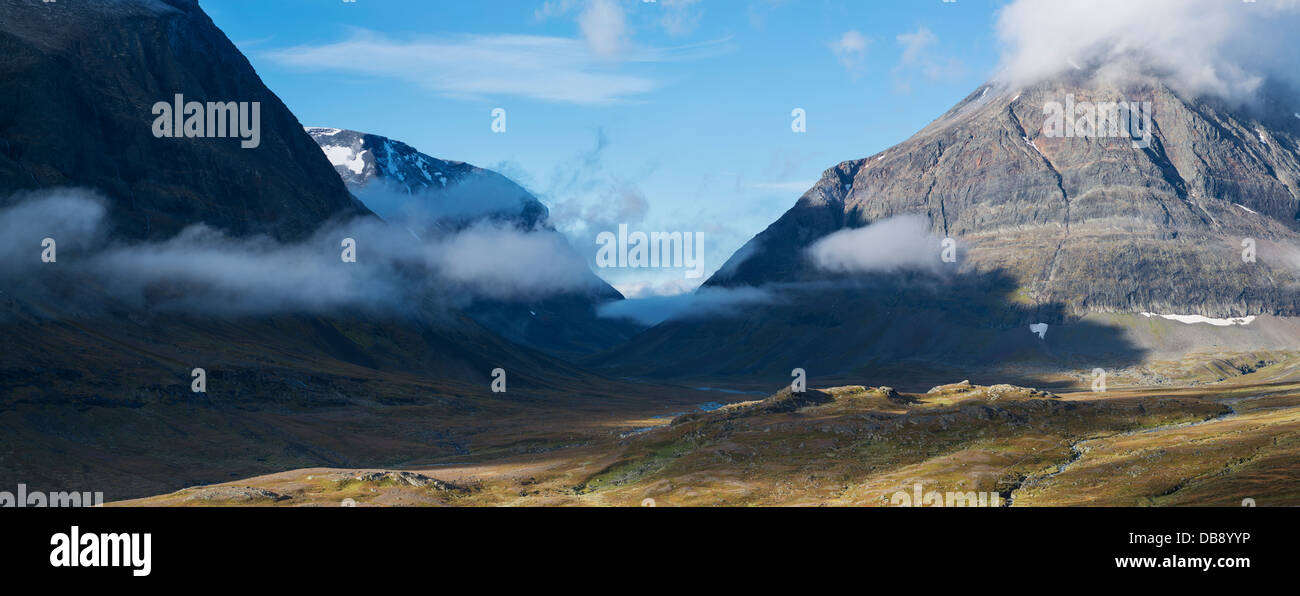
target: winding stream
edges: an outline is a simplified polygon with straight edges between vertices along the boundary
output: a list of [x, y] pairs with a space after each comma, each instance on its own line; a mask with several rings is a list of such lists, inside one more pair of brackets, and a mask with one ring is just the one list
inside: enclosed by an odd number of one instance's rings
[[1037, 485], [1055, 478], [1079, 461], [1088, 450], [1087, 444], [1099, 441], [1110, 440], [1139, 435], [1194, 427], [1224, 421], [1235, 417], [1239, 414], [1230, 404], [1265, 396], [1253, 396], [1220, 401], [1229, 408], [1229, 412], [1210, 418], [1198, 421], [1177, 423], [1130, 431], [1098, 437], [1076, 440], [1069, 445], [1071, 452], [1066, 462], [1059, 465], [1056, 471], [1045, 475], [1024, 478], [1008, 492], [1004, 499], [1004, 506], [1009, 507], [1013, 505], [1017, 491], [1029, 486]]

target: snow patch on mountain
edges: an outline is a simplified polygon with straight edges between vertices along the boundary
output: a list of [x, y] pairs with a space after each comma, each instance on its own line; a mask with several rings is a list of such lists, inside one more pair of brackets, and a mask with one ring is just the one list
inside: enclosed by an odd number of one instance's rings
[[462, 227], [482, 218], [511, 222], [521, 229], [532, 229], [545, 224], [549, 215], [547, 208], [524, 189], [500, 174], [462, 162], [431, 157], [398, 140], [351, 130], [326, 127], [305, 127], [358, 200], [382, 218], [420, 221], [424, 225]]
[[355, 152], [350, 148], [345, 146], [321, 146], [322, 149], [332, 165], [345, 167], [354, 173], [359, 175], [363, 173], [365, 165], [364, 157], [365, 151]]
[[1154, 316], [1187, 324], [1203, 323], [1218, 326], [1243, 326], [1251, 324], [1257, 317], [1253, 315], [1244, 317], [1228, 318], [1213, 318], [1196, 315], [1160, 314], [1147, 312], [1143, 312], [1142, 315], [1149, 318]]
[[334, 136], [343, 131], [341, 129], [324, 127], [306, 127], [306, 131], [313, 136]]

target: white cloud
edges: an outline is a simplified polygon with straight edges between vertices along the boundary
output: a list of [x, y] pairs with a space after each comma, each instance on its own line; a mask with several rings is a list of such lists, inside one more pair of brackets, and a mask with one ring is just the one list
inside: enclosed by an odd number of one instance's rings
[[[456, 97], [515, 96], [558, 102], [584, 104], [605, 104], [629, 99], [655, 90], [660, 83], [648, 77], [612, 72], [604, 60], [594, 55], [585, 41], [575, 39], [520, 35], [478, 35], [411, 41], [397, 41], [370, 32], [361, 32], [348, 40], [335, 43], [297, 46], [269, 52], [267, 57], [281, 64], [306, 70], [333, 70], [403, 80], [442, 95]], [[642, 52], [638, 58], [643, 61], [657, 61], [671, 58], [670, 53]]]
[[830, 44], [831, 49], [843, 66], [851, 72], [856, 72], [860, 67], [865, 57], [867, 49], [870, 43], [869, 39], [856, 30], [851, 30], [844, 33], [841, 37]]
[[598, 307], [598, 314], [603, 317], [632, 319], [645, 325], [655, 325], [666, 320], [674, 320], [704, 317], [720, 317], [733, 316], [741, 313], [744, 307], [774, 302], [775, 298], [767, 289], [745, 286], [736, 288], [702, 287], [695, 292], [672, 295], [649, 295], [638, 298], [606, 303]]
[[569, 13], [579, 4], [578, 0], [548, 0], [534, 11], [534, 17], [539, 21], [564, 15]]
[[937, 56], [930, 50], [939, 44], [939, 38], [926, 27], [919, 27], [916, 31], [897, 35], [896, 42], [903, 47], [899, 63], [894, 70], [895, 84], [903, 90], [910, 89], [912, 77], [918, 74], [933, 82], [942, 82], [949, 81], [961, 76], [965, 70], [964, 64], [959, 60], [952, 58]]
[[[728, 50], [729, 38], [670, 48], [652, 48], [619, 44], [620, 37], [605, 31], [597, 41], [532, 35], [469, 35], [399, 40], [363, 29], [346, 40], [332, 43], [299, 45], [265, 52], [264, 57], [285, 66], [308, 71], [338, 71], [406, 81], [443, 96], [466, 98], [517, 96], [556, 102], [595, 105], [627, 101], [660, 88], [659, 81], [647, 76], [617, 72], [620, 67], [637, 63], [659, 63], [706, 58]], [[617, 55], [598, 54], [592, 46], [608, 49], [618, 46]]]
[[817, 268], [833, 272], [852, 273], [889, 272], [903, 270], [936, 270], [942, 262], [940, 240], [930, 235], [929, 219], [918, 215], [903, 215], [878, 221], [862, 228], [841, 230], [819, 240], [808, 249], [808, 253]]
[[700, 0], [660, 0], [658, 3], [663, 11], [659, 23], [666, 33], [673, 36], [680, 36], [690, 34], [698, 27], [703, 15], [703, 11], [694, 9]]
[[[583, 258], [556, 232], [519, 230], [509, 226], [484, 223], [459, 231], [420, 238], [401, 220], [390, 224], [370, 216], [322, 227], [309, 239], [287, 244], [264, 237], [233, 237], [199, 223], [162, 242], [107, 242], [108, 219], [103, 200], [93, 193], [66, 189], [52, 189], [14, 198], [18, 203], [0, 210], [0, 241], [15, 239], [14, 243], [0, 242], [0, 280], [25, 275], [40, 265], [41, 237], [48, 235], [58, 242], [57, 270], [88, 278], [117, 298], [163, 310], [192, 312], [255, 314], [322, 311], [346, 306], [399, 311], [435, 296], [449, 306], [477, 298], [526, 299], [591, 289], [596, 282]], [[356, 262], [346, 263], [341, 259], [343, 237], [355, 240]]]
[[579, 28], [590, 49], [595, 55], [608, 58], [616, 56], [621, 52], [628, 40], [630, 33], [623, 10], [615, 0], [591, 0], [578, 18]]
[[748, 3], [747, 12], [748, 18], [752, 27], [761, 30], [766, 27], [767, 20], [771, 13], [782, 7], [789, 0], [752, 0]]
[[541, 196], [551, 201], [549, 222], [558, 229], [581, 239], [580, 245], [587, 245], [598, 232], [616, 229], [619, 224], [636, 224], [644, 220], [650, 208], [650, 203], [635, 181], [616, 176], [606, 169], [605, 154], [610, 142], [603, 129], [597, 129], [593, 147], [556, 166], [550, 185]]
[[0, 210], [0, 274], [0, 278], [21, 273], [41, 265], [44, 238], [54, 239], [55, 262], [74, 260], [79, 252], [97, 243], [102, 237], [103, 223], [107, 215], [106, 200], [97, 193], [81, 189], [56, 189], [17, 193], [5, 203], [10, 205]]
[[1255, 3], [1226, 0], [1094, 0], [1090, 2], [1062, 2], [1047, 0], [1017, 0], [1000, 10], [996, 31], [1004, 49], [1001, 75], [1014, 85], [1027, 85], [1070, 69], [1102, 67], [1097, 73], [1116, 77], [1136, 72], [1160, 75], [1176, 87], [1193, 94], [1211, 94], [1232, 99], [1244, 99], [1252, 95], [1266, 76], [1277, 76], [1294, 83], [1300, 70], [1295, 61], [1300, 49], [1295, 32], [1300, 29], [1300, 3], [1295, 0], [1261, 0]]
[[476, 295], [507, 299], [519, 296], [543, 296], [587, 287], [591, 282], [590, 271], [586, 262], [568, 243], [561, 234], [546, 231], [524, 232], [510, 227], [481, 224], [426, 246], [427, 261], [443, 278], [466, 286]]
[[773, 182], [767, 182], [753, 183], [746, 186], [749, 188], [760, 190], [771, 190], [795, 193], [804, 193], [813, 187], [817, 181], [809, 180], [803, 181]]
[[938, 42], [937, 38], [928, 28], [920, 27], [917, 31], [898, 35], [896, 39], [904, 48], [901, 60], [902, 64], [907, 65], [915, 64], [921, 57], [924, 51]]
[[699, 288], [703, 280], [699, 279], [691, 280], [683, 279], [678, 276], [661, 281], [647, 280], [628, 282], [611, 282], [612, 286], [629, 299], [641, 299], [646, 298], [676, 296], [689, 293]]

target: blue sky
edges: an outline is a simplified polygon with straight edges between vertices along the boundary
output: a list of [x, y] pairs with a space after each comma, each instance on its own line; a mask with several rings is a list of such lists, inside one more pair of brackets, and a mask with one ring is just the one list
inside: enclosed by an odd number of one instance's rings
[[[576, 248], [594, 258], [596, 234], [620, 223], [645, 231], [703, 232], [706, 240], [705, 267], [710, 273], [748, 239], [782, 214], [826, 169], [841, 161], [868, 156], [907, 138], [993, 75], [999, 52], [993, 28], [1001, 1], [888, 0], [872, 1], [572, 0], [476, 2], [429, 0], [202, 0], [201, 5], [305, 125], [349, 128], [399, 139], [430, 155], [495, 169], [515, 179], [548, 204]], [[685, 279], [680, 270], [597, 270], [628, 294], [682, 291], [702, 281]], [[807, 110], [807, 133], [791, 131], [792, 109]], [[492, 133], [492, 109], [506, 109], [506, 133]]]

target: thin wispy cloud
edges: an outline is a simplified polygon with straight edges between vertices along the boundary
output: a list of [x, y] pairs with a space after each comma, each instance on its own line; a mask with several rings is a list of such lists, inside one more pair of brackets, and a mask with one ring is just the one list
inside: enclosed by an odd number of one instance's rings
[[915, 64], [921, 57], [924, 51], [938, 42], [937, 38], [928, 28], [920, 27], [917, 31], [898, 35], [897, 42], [904, 47], [901, 60], [902, 64], [907, 65]]
[[802, 193], [813, 187], [817, 182], [814, 180], [797, 180], [795, 181], [761, 182], [748, 184], [747, 188], [762, 190], [772, 190], [796, 193]]
[[755, 29], [762, 30], [766, 28], [767, 20], [771, 13], [782, 7], [789, 0], [754, 0], [748, 4], [747, 11], [747, 15], [751, 26]]
[[[592, 42], [580, 39], [526, 35], [464, 35], [449, 37], [400, 40], [369, 31], [359, 31], [347, 40], [333, 43], [300, 45], [266, 52], [264, 56], [281, 65], [308, 71], [335, 71], [401, 80], [444, 96], [461, 98], [522, 97], [554, 102], [593, 105], [629, 101], [660, 88], [661, 82], [646, 75], [618, 72], [621, 63], [652, 63], [701, 58], [721, 50], [725, 40], [675, 48], [622, 48], [616, 61], [593, 50]], [[599, 44], [614, 43], [607, 39]]]
[[830, 44], [830, 48], [845, 68], [855, 75], [859, 73], [871, 40], [856, 30], [849, 30]]
[[590, 49], [595, 55], [606, 58], [616, 57], [624, 48], [629, 40], [630, 33], [622, 7], [613, 0], [591, 0], [578, 17], [579, 28]]
[[701, 0], [662, 0], [658, 3], [661, 7], [663, 13], [659, 20], [660, 27], [668, 34], [674, 36], [689, 35], [698, 27], [704, 13], [703, 8], [698, 6]]
[[902, 51], [898, 65], [893, 69], [895, 86], [900, 90], [906, 92], [910, 91], [913, 79], [918, 75], [932, 82], [945, 82], [955, 80], [964, 74], [966, 66], [959, 60], [954, 58], [939, 56], [932, 50], [939, 45], [939, 38], [927, 27], [919, 27], [914, 31], [896, 35], [896, 40]]
[[635, 182], [612, 175], [607, 169], [605, 154], [610, 142], [603, 129], [597, 129], [593, 147], [576, 155], [570, 160], [557, 166], [551, 177], [551, 183], [540, 195], [550, 202], [550, 223], [558, 229], [580, 240], [579, 244], [588, 244], [595, 234], [617, 228], [618, 224], [637, 224], [644, 220], [650, 207], [648, 200]]
[[597, 308], [601, 317], [630, 319], [645, 325], [652, 326], [667, 320], [728, 317], [742, 315], [745, 307], [775, 302], [777, 297], [766, 289], [745, 286], [736, 288], [703, 287], [694, 292], [670, 294], [664, 294], [648, 291], [636, 298], [603, 304]]

